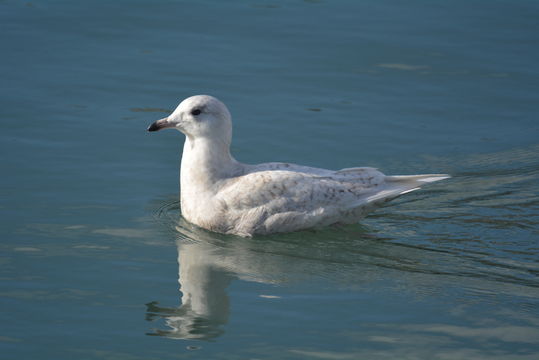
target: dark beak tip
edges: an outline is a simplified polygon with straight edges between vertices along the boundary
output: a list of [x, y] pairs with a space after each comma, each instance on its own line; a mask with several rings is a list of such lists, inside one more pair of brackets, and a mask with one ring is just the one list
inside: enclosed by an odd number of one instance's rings
[[157, 131], [160, 129], [159, 124], [158, 126], [155, 122], [151, 124], [147, 129], [148, 132], [152, 132]]

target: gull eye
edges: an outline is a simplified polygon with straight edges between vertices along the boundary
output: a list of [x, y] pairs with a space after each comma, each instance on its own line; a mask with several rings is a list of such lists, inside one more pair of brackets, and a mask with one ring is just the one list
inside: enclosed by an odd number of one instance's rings
[[201, 111], [200, 109], [194, 109], [191, 111], [191, 115], [197, 116], [198, 115], [202, 112]]

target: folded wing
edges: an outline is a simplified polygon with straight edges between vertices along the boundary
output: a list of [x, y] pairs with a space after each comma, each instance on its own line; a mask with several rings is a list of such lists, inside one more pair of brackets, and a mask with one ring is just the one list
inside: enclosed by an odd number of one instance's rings
[[238, 213], [234, 225], [234, 233], [258, 233], [295, 230], [319, 225], [323, 226], [338, 222], [345, 223], [356, 222], [374, 207], [405, 193], [418, 189], [422, 184], [443, 179], [448, 175], [386, 176], [374, 168], [351, 168], [334, 171], [287, 164], [273, 163], [257, 168], [242, 176], [236, 177], [225, 183], [219, 194], [219, 199], [230, 214]]

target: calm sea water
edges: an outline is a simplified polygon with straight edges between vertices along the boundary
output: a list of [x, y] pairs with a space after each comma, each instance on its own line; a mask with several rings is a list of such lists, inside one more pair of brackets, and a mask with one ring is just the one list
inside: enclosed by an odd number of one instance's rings
[[[0, 358], [5, 359], [539, 359], [539, 6], [536, 1], [278, 1], [5, 1], [0, 2], [1, 141]], [[396, 200], [357, 225], [248, 239], [212, 234], [181, 221], [178, 199], [178, 166], [184, 136], [171, 130], [148, 135], [146, 125], [168, 114], [184, 97], [202, 93], [214, 94], [228, 104], [235, 120], [233, 154], [242, 162], [285, 161], [335, 169], [356, 166], [374, 166], [389, 174], [448, 172], [454, 177]]]

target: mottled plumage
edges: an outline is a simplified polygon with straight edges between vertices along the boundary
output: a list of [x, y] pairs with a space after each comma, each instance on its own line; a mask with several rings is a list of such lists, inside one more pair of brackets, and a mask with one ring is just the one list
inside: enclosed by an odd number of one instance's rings
[[185, 99], [169, 117], [157, 121], [148, 128], [149, 132], [166, 128], [175, 128], [186, 134], [181, 167], [181, 201], [182, 215], [189, 221], [199, 226], [216, 232], [248, 236], [278, 232], [285, 232], [338, 223], [354, 223], [375, 207], [402, 194], [418, 189], [422, 184], [444, 179], [449, 176], [440, 174], [403, 176], [386, 176], [374, 168], [351, 168], [335, 171], [284, 163], [270, 163], [251, 165], [239, 163], [229, 153], [232, 131], [231, 117], [225, 105], [211, 96], [201, 95]]

